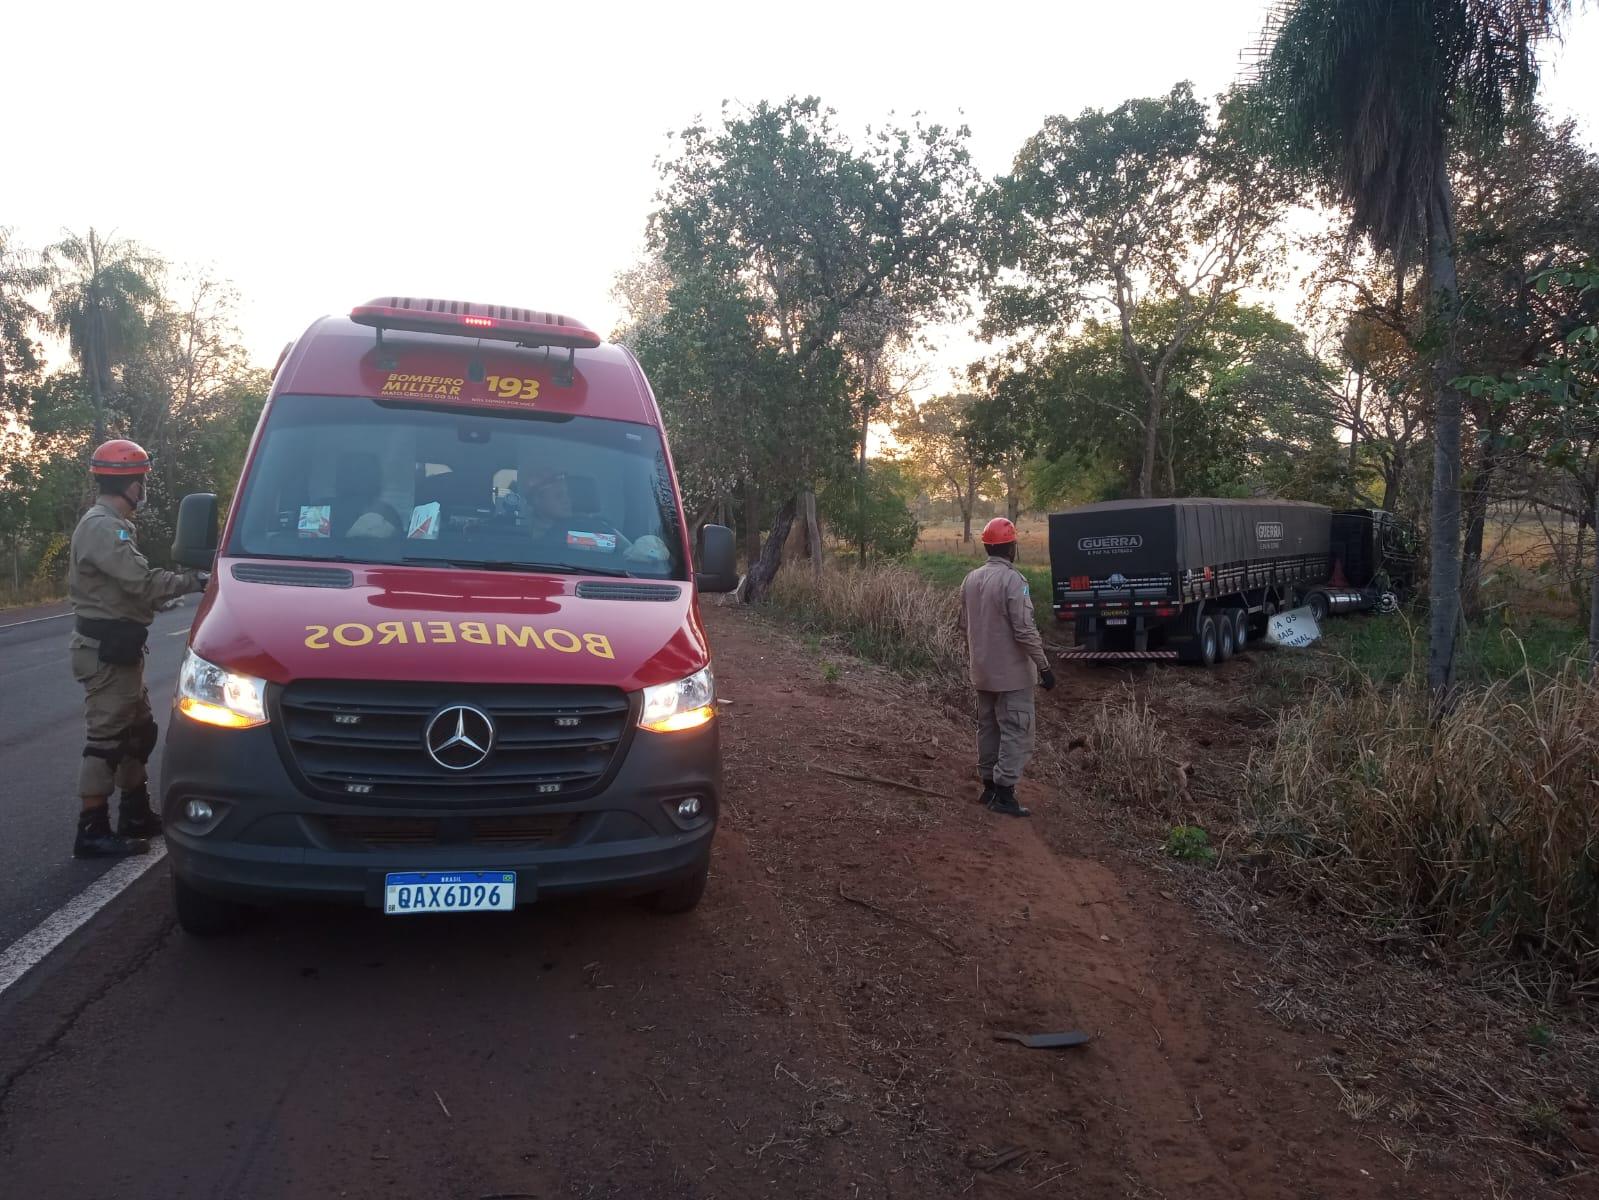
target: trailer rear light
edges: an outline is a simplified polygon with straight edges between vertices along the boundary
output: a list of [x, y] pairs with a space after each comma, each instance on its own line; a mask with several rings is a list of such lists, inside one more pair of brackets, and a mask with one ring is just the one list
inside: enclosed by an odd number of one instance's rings
[[381, 297], [351, 309], [350, 320], [377, 329], [380, 339], [384, 329], [481, 338], [511, 342], [528, 347], [548, 346], [570, 349], [592, 349], [602, 344], [599, 335], [574, 318], [554, 313], [457, 301], [404, 297]]
[[1086, 591], [1091, 589], [1091, 581], [1089, 576], [1083, 575], [1075, 575], [1070, 578], [1071, 591]]
[[1170, 607], [1159, 607], [1155, 609], [1155, 615], [1162, 617], [1168, 617], [1176, 615], [1177, 609]]

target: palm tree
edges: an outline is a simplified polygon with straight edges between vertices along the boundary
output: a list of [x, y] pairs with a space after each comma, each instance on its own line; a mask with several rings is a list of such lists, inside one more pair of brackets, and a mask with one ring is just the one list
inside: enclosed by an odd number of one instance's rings
[[56, 332], [68, 338], [70, 349], [90, 387], [95, 410], [94, 444], [98, 445], [106, 434], [106, 404], [113, 387], [112, 368], [124, 359], [145, 328], [145, 307], [159, 298], [160, 260], [131, 240], [100, 236], [92, 226], [85, 237], [70, 233], [47, 251], [55, 271], [50, 300], [50, 323]]
[[1351, 236], [1365, 236], [1403, 272], [1419, 262], [1429, 295], [1423, 344], [1430, 352], [1435, 399], [1428, 680], [1435, 697], [1444, 699], [1451, 685], [1460, 606], [1459, 562], [1461, 395], [1450, 383], [1459, 373], [1454, 337], [1458, 307], [1449, 151], [1454, 138], [1497, 138], [1528, 109], [1538, 82], [1538, 43], [1556, 35], [1570, 0], [1284, 0], [1275, 7], [1263, 36], [1256, 89], [1269, 105], [1274, 148], [1286, 162], [1311, 171], [1351, 212]]

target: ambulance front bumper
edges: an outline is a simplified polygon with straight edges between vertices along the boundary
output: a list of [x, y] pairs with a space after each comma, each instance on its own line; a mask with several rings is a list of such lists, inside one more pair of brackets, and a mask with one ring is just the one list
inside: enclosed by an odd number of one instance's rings
[[240, 902], [331, 901], [382, 907], [385, 877], [390, 872], [488, 871], [516, 872], [518, 905], [553, 896], [603, 892], [644, 895], [696, 874], [708, 860], [719, 811], [721, 780], [718, 724], [673, 734], [636, 733], [623, 748], [621, 760], [601, 789], [575, 801], [532, 798], [512, 804], [340, 802], [309, 795], [286, 766], [270, 727], [231, 731], [202, 725], [173, 712], [163, 759], [160, 794], [168, 851], [175, 874], [199, 891]]

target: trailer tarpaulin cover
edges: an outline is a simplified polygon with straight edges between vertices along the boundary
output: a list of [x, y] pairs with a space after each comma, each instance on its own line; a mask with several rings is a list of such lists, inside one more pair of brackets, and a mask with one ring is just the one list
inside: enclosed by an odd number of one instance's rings
[[1319, 505], [1286, 501], [1191, 498], [1111, 501], [1083, 506], [1049, 517], [1049, 536], [1052, 573], [1057, 582], [1083, 575], [1099, 581], [1117, 573], [1131, 580], [1239, 563], [1328, 553], [1331, 510]]

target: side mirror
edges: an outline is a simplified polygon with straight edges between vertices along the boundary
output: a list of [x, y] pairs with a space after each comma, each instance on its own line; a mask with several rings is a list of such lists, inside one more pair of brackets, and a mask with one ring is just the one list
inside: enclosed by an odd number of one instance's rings
[[185, 496], [180, 503], [172, 546], [172, 557], [180, 566], [208, 572], [212, 569], [217, 551], [218, 529], [218, 508], [216, 494], [196, 493]]
[[698, 552], [699, 567], [695, 576], [696, 587], [701, 593], [726, 593], [736, 589], [738, 582], [736, 541], [733, 529], [718, 525], [704, 525], [700, 529]]

